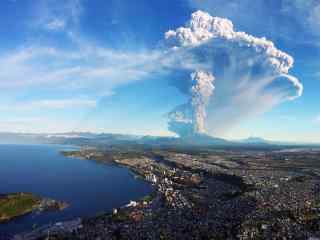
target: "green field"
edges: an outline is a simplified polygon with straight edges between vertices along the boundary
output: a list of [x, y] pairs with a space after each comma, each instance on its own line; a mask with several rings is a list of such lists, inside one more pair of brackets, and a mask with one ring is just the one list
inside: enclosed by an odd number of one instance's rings
[[0, 196], [0, 222], [7, 221], [13, 218], [27, 214], [31, 212], [38, 207], [38, 205], [40, 202], [40, 198], [37, 197], [29, 193], [13, 193], [15, 194], [1, 195]]

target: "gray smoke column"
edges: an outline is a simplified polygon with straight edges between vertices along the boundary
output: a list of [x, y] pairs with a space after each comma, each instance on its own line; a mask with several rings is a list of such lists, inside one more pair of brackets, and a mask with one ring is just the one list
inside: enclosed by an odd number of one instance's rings
[[188, 90], [190, 97], [187, 103], [177, 107], [173, 111], [169, 113], [169, 129], [175, 132], [179, 135], [183, 137], [199, 134], [206, 134], [205, 122], [207, 116], [206, 109], [213, 93], [215, 88], [213, 83], [215, 78], [211, 73], [199, 70], [192, 73], [191, 72]]
[[209, 73], [201, 71], [197, 71], [191, 74], [192, 84], [191, 91], [191, 104], [193, 108], [193, 114], [194, 132], [203, 134], [206, 132], [205, 128], [206, 112], [206, 108], [209, 102], [210, 98], [213, 93], [214, 89], [213, 80], [214, 82], [214, 77]]
[[169, 114], [169, 129], [181, 136], [187, 136], [195, 134], [208, 134], [222, 137], [226, 132], [239, 124], [244, 120], [265, 112], [285, 101], [291, 101], [301, 96], [303, 91], [303, 86], [297, 78], [289, 74], [289, 70], [293, 67], [294, 60], [291, 56], [275, 47], [274, 43], [264, 38], [258, 38], [243, 32], [235, 32], [233, 24], [230, 20], [211, 16], [207, 13], [200, 11], [193, 13], [190, 20], [184, 27], [180, 27], [175, 30], [171, 30], [165, 33], [165, 42], [167, 49], [163, 62], [168, 70], [173, 73], [171, 83], [187, 97], [187, 102], [175, 107]]

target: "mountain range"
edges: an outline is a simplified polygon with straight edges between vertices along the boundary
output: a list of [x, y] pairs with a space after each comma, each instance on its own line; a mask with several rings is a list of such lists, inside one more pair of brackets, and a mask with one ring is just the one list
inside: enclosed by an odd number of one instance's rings
[[0, 144], [39, 144], [43, 143], [48, 144], [56, 144], [87, 145], [117, 145], [130, 144], [132, 145], [137, 144], [141, 145], [162, 146], [230, 146], [234, 147], [247, 146], [263, 147], [276, 146], [286, 146], [309, 145], [316, 145], [314, 144], [304, 144], [285, 142], [270, 141], [259, 137], [250, 137], [246, 139], [234, 141], [208, 136], [210, 135], [200, 134], [194, 135], [182, 138], [176, 137], [141, 136], [140, 135], [118, 134], [104, 133], [76, 132], [49, 134], [16, 133], [4, 132], [0, 132]]

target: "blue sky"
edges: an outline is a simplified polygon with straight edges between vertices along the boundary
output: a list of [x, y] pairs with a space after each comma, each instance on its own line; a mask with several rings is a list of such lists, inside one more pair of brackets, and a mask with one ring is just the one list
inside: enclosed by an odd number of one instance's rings
[[304, 87], [303, 95], [293, 101], [286, 101], [258, 114], [245, 118], [241, 118], [228, 129], [219, 132], [218, 136], [235, 139], [251, 136], [258, 136], [270, 139], [311, 142], [320, 142], [320, 111], [318, 102], [320, 85], [320, 3], [316, 0], [275, 0], [271, 1], [231, 0], [226, 3], [222, 0], [108, 0], [3, 0], [0, 4], [0, 88], [3, 92], [0, 96], [0, 131], [41, 132], [87, 131], [159, 135], [174, 135], [167, 128], [167, 114], [176, 106], [185, 102], [188, 97], [177, 86], [180, 80], [178, 76], [158, 66], [162, 62], [164, 34], [169, 30], [184, 26], [194, 11], [203, 10], [214, 16], [230, 19], [237, 31], [243, 31], [257, 37], [265, 37], [273, 42], [278, 48], [292, 56], [295, 61], [290, 73], [299, 79]]

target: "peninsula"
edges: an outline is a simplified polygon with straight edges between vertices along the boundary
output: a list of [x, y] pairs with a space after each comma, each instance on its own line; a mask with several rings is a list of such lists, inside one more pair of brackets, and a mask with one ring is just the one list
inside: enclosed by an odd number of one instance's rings
[[0, 194], [0, 223], [6, 222], [18, 217], [35, 212], [43, 212], [50, 211], [63, 210], [68, 207], [68, 203], [58, 201], [51, 199], [45, 198], [41, 198], [31, 193], [19, 192], [21, 193]]

